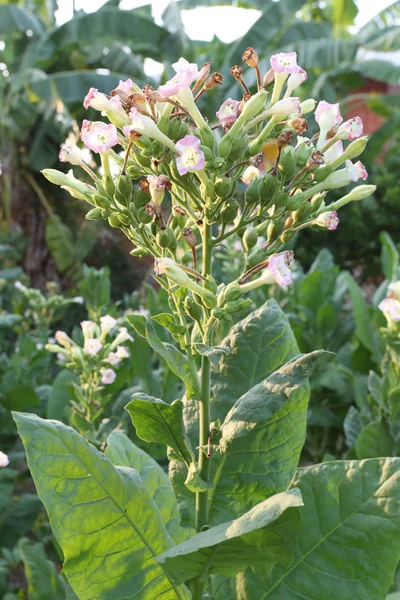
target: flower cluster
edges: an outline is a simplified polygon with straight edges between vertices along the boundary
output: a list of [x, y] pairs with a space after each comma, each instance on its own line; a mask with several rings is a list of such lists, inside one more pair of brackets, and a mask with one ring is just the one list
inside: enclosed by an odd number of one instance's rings
[[[129, 352], [124, 343], [133, 339], [125, 327], [117, 327], [117, 320], [109, 315], [100, 317], [100, 325], [90, 320], [81, 322], [83, 338], [83, 347], [79, 345], [63, 331], [57, 331], [55, 335], [55, 343], [49, 343], [46, 347], [49, 351], [57, 353], [60, 360], [67, 363], [68, 367], [79, 372], [83, 371], [88, 364], [91, 371], [95, 371], [100, 374], [100, 382], [104, 385], [112, 384], [116, 378], [115, 368], [125, 359], [129, 357]], [[117, 328], [117, 335], [113, 334]]]
[[[82, 142], [102, 159], [103, 177], [87, 169], [79, 149], [63, 147], [60, 159], [85, 170], [90, 177], [90, 184], [76, 179], [71, 171], [67, 174], [50, 169], [44, 171], [45, 177], [91, 205], [87, 219], [106, 219], [112, 227], [120, 228], [135, 246], [132, 254], [143, 256], [150, 253], [155, 259], [156, 275], [172, 294], [178, 286], [198, 304], [218, 317], [243, 306], [241, 295], [259, 285], [273, 283], [287, 287], [291, 282], [290, 268], [294, 255], [283, 246], [305, 227], [318, 227], [333, 231], [339, 226], [339, 210], [349, 202], [361, 200], [374, 192], [375, 186], [360, 184], [334, 202], [328, 203], [328, 193], [367, 178], [368, 174], [359, 157], [368, 142], [360, 117], [344, 120], [339, 105], [294, 95], [307, 79], [307, 74], [297, 62], [296, 52], [280, 53], [271, 57], [269, 71], [262, 75], [255, 49], [247, 48], [242, 56], [243, 63], [256, 72], [257, 90], [250, 91], [244, 80], [242, 66], [234, 65], [229, 72], [242, 90], [236, 97], [226, 98], [215, 112], [216, 123], [209, 123], [199, 109], [197, 100], [223, 83], [222, 74], [211, 71], [211, 62], [201, 67], [182, 58], [172, 65], [175, 75], [155, 90], [149, 84], [140, 89], [132, 80], [122, 81], [108, 96], [92, 88], [84, 100], [84, 106], [99, 111], [109, 122], [84, 120], [81, 132]], [[208, 271], [205, 246], [218, 247], [234, 235], [243, 248], [244, 272], [237, 280], [231, 295], [219, 292]], [[112, 368], [124, 357], [120, 350], [104, 356], [104, 327], [93, 334], [85, 333], [84, 354], [90, 358], [102, 356], [103, 384], [113, 379]], [[309, 117], [315, 119], [319, 131], [312, 137], [306, 137]], [[172, 199], [171, 213], [161, 206], [166, 192]], [[117, 165], [118, 173], [112, 176], [110, 159]], [[197, 267], [201, 259], [203, 274]]]

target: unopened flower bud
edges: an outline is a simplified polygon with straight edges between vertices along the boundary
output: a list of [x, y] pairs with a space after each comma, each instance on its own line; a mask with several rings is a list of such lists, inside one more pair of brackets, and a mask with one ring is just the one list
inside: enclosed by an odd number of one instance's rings
[[166, 275], [167, 278], [177, 285], [184, 288], [190, 289], [197, 294], [202, 297], [207, 307], [212, 308], [216, 306], [217, 301], [215, 295], [210, 292], [192, 280], [182, 268], [171, 259], [167, 258], [155, 258], [155, 271], [157, 275]]
[[262, 87], [265, 87], [274, 81], [275, 74], [273, 69], [271, 67], [264, 76], [262, 83]]
[[246, 251], [248, 252], [257, 244], [258, 236], [257, 231], [254, 229], [247, 229], [244, 234], [242, 239], [243, 245]]
[[211, 70], [211, 62], [207, 62], [205, 63], [204, 63], [200, 71], [200, 75], [197, 80], [196, 79], [193, 89], [192, 87], [192, 92], [194, 92], [200, 88], [205, 82], [208, 78]]
[[352, 201], [359, 201], [372, 195], [376, 190], [376, 185], [361, 185], [354, 188], [346, 195], [337, 201], [329, 205], [326, 209], [338, 209]]
[[308, 99], [300, 103], [300, 110], [302, 115], [307, 114], [314, 111], [316, 104], [316, 100], [312, 99]]
[[300, 98], [296, 97], [289, 97], [278, 101], [271, 107], [266, 110], [265, 116], [281, 116], [283, 117], [295, 113], [300, 116]]
[[249, 67], [253, 68], [257, 68], [258, 64], [258, 56], [256, 52], [252, 47], [248, 47], [244, 52], [241, 57], [244, 63], [245, 62]]

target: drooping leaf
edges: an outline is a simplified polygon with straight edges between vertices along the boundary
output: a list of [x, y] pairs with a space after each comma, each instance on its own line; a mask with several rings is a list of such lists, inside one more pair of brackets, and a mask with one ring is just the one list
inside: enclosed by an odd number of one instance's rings
[[45, 553], [43, 543], [34, 543], [27, 538], [21, 538], [18, 544], [18, 548], [25, 568], [25, 572], [28, 582], [28, 587], [27, 591], [29, 600], [65, 600], [66, 594], [66, 582], [57, 572], [55, 564], [48, 559]]
[[232, 577], [249, 565], [253, 566], [257, 565], [269, 571], [278, 562], [282, 562], [288, 566], [291, 561], [291, 551], [282, 544], [282, 535], [275, 528], [279, 523], [279, 519], [287, 509], [301, 507], [302, 503], [301, 494], [296, 489], [273, 496], [257, 505], [239, 518], [222, 524], [197, 534], [188, 540], [157, 557], [158, 561], [166, 572], [178, 583], [182, 583], [194, 577], [221, 574]]
[[292, 484], [301, 489], [304, 505], [300, 510], [301, 527], [292, 562], [289, 568], [276, 567], [268, 577], [263, 577], [260, 569], [256, 575], [247, 572], [237, 596], [238, 600], [322, 600], [353, 600], [357, 599], [370, 600], [385, 598], [400, 557], [400, 538], [398, 534], [400, 526], [400, 458], [359, 461], [335, 461], [300, 469]]
[[65, 559], [64, 570], [69, 581], [80, 600], [105, 600], [111, 597], [118, 600], [129, 597], [144, 600], [153, 600], [158, 596], [181, 600], [188, 597], [184, 588], [178, 588], [163, 572], [153, 557], [168, 549], [172, 543], [165, 528], [158, 510], [137, 473], [132, 469], [114, 467], [109, 460], [72, 429], [56, 421], [46, 421], [34, 415], [14, 413], [14, 418], [27, 453], [29, 467], [41, 498], [46, 507], [54, 534], [63, 551]]
[[182, 415], [182, 401], [178, 400], [169, 405], [161, 400], [147, 395], [137, 393], [126, 407], [131, 417], [138, 436], [142, 439], [148, 442], [157, 442], [162, 443], [171, 448], [178, 459], [185, 463], [187, 467], [192, 463], [193, 454], [191, 450], [190, 443], [186, 435]]
[[217, 346], [211, 347], [206, 344], [200, 343], [194, 343], [194, 349], [201, 355], [208, 357], [210, 361], [214, 367], [218, 367], [219, 362], [224, 355], [227, 356], [230, 354], [230, 348], [227, 346]]
[[294, 475], [305, 439], [307, 410], [309, 395], [309, 385], [308, 378], [316, 360], [323, 352], [317, 351], [292, 360], [241, 397], [228, 414], [221, 427], [222, 437], [212, 463], [212, 476], [213, 488], [209, 495], [210, 517], [212, 523], [219, 523], [225, 521], [228, 515], [238, 516], [262, 500], [287, 489]]
[[151, 497], [159, 509], [162, 518], [168, 532], [171, 537], [177, 545], [187, 539], [191, 533], [190, 530], [180, 527], [180, 516], [174, 493], [169, 479], [167, 474], [151, 456], [137, 446], [121, 431], [114, 430], [107, 439], [107, 445], [105, 454], [115, 466], [123, 466], [133, 468], [138, 472], [145, 486]]

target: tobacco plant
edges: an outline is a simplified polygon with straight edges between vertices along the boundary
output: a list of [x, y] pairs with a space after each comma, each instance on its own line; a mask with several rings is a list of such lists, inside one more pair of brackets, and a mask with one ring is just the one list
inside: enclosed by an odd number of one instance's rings
[[[134, 246], [132, 254], [154, 256], [155, 280], [167, 292], [171, 311], [150, 317], [138, 313], [128, 316], [137, 336], [142, 337], [185, 385], [185, 397], [169, 402], [137, 392], [127, 406], [139, 439], [165, 444], [168, 449], [169, 477], [150, 456], [135, 446], [120, 429], [110, 435], [104, 455], [71, 427], [30, 414], [14, 414], [39, 494], [49, 514], [50, 524], [64, 556], [64, 572], [71, 586], [68, 597], [82, 600], [115, 599], [301, 599], [384, 600], [400, 556], [399, 477], [399, 458], [328, 462], [297, 469], [305, 434], [310, 371], [317, 360], [329, 361], [332, 355], [319, 350], [301, 356], [287, 319], [275, 301], [267, 302], [232, 327], [223, 341], [213, 342], [219, 323], [231, 323], [236, 313], [250, 306], [249, 291], [268, 284], [290, 285], [293, 252], [284, 248], [299, 229], [310, 227], [337, 229], [339, 208], [370, 195], [376, 187], [362, 184], [329, 204], [329, 191], [368, 177], [362, 162], [353, 162], [367, 145], [359, 117], [343, 122], [338, 106], [320, 101], [314, 115], [320, 130], [311, 139], [303, 137], [317, 102], [292, 95], [307, 77], [293, 53], [280, 53], [271, 57], [271, 70], [261, 73], [256, 52], [249, 47], [241, 58], [256, 73], [257, 91], [248, 90], [241, 65], [232, 66], [231, 75], [243, 86], [243, 98], [224, 100], [214, 125], [206, 121], [196, 105], [197, 99], [223, 82], [207, 62], [201, 69], [182, 58], [172, 66], [176, 74], [157, 90], [126, 80], [108, 95], [91, 88], [83, 103], [101, 112], [110, 121], [83, 122], [81, 141], [101, 159], [102, 177], [85, 163], [80, 148], [64, 146], [59, 159], [81, 168], [82, 179], [56, 170], [44, 170], [45, 177], [91, 205], [87, 219], [104, 219], [124, 233]], [[244, 271], [223, 283], [213, 277], [213, 253], [228, 241], [241, 239], [247, 251]], [[244, 200], [237, 201], [241, 187], [245, 186]], [[265, 235], [265, 244], [257, 245], [258, 235]]]

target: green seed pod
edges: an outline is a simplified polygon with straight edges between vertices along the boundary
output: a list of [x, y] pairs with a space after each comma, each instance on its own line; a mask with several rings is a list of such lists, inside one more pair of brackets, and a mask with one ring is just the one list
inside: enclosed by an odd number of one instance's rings
[[137, 179], [140, 177], [141, 173], [141, 171], [138, 165], [132, 165], [128, 167], [127, 168], [127, 173], [131, 179]]
[[200, 128], [200, 137], [203, 145], [211, 149], [212, 151], [214, 148], [215, 142], [215, 138], [213, 132], [210, 128], [210, 127], [206, 125]]
[[117, 214], [116, 213], [112, 213], [108, 218], [108, 221], [110, 225], [114, 228], [119, 228], [121, 227], [121, 223]]
[[136, 189], [134, 193], [134, 197], [133, 202], [137, 209], [144, 208], [146, 204], [150, 201], [150, 197], [147, 193], [140, 189]]
[[283, 232], [280, 238], [281, 242], [284, 243], [288, 242], [294, 237], [296, 232], [288, 230]]
[[102, 215], [103, 209], [99, 208], [94, 208], [87, 213], [85, 217], [88, 220], [95, 220], [103, 218]]
[[246, 251], [248, 252], [257, 244], [258, 236], [257, 231], [254, 229], [247, 229], [244, 234], [242, 240], [243, 245]]
[[203, 311], [200, 305], [195, 302], [192, 296], [188, 295], [185, 299], [183, 304], [185, 312], [194, 320], [197, 321], [201, 321], [203, 313]]
[[293, 220], [295, 224], [301, 223], [307, 220], [313, 209], [312, 205], [310, 201], [306, 200], [301, 205], [299, 209], [294, 212], [293, 213]]
[[270, 243], [279, 237], [283, 230], [283, 229], [285, 222], [285, 218], [280, 218], [276, 220], [271, 222], [268, 227], [267, 232], [267, 239], [268, 243]]
[[221, 221], [224, 224], [229, 224], [234, 220], [237, 215], [238, 209], [238, 204], [236, 200], [232, 198], [225, 202], [220, 213]]
[[258, 203], [260, 199], [259, 194], [259, 184], [260, 180], [256, 177], [247, 187], [245, 194], [245, 200], [246, 204], [251, 205], [257, 204]]
[[119, 212], [118, 217], [120, 221], [123, 225], [127, 226], [131, 224], [131, 220], [130, 215], [125, 212], [124, 213], [120, 213]]
[[169, 248], [172, 243], [175, 236], [171, 228], [169, 227], [164, 228], [166, 229], [159, 229], [156, 235], [156, 240], [158, 245], [162, 248]]
[[267, 174], [259, 180], [259, 184], [258, 191], [261, 205], [264, 207], [268, 206], [273, 203], [277, 204], [274, 199], [276, 195], [280, 188], [280, 180], [277, 175]]
[[314, 150], [312, 145], [308, 145], [307, 143], [302, 143], [295, 151], [295, 155], [296, 165], [298, 169], [303, 169], [307, 162]]
[[323, 193], [318, 193], [311, 199], [312, 211], [310, 212], [316, 212], [322, 205], [324, 201], [325, 194]]
[[207, 184], [202, 183], [200, 186], [200, 191], [203, 198], [212, 198], [214, 195], [215, 189], [214, 182], [210, 180], [208, 180]]
[[147, 224], [151, 222], [153, 219], [154, 218], [150, 215], [148, 213], [144, 207], [142, 207], [138, 209], [137, 217], [139, 222], [143, 224]]
[[231, 178], [226, 176], [222, 176], [216, 178], [215, 185], [215, 194], [221, 198], [226, 198], [231, 194], [233, 186], [233, 182]]
[[279, 163], [279, 170], [283, 173], [284, 179], [290, 179], [294, 176], [296, 172], [296, 168], [295, 151], [292, 146], [288, 146], [283, 149], [281, 155]]
[[234, 142], [234, 138], [233, 137], [228, 135], [229, 131], [222, 139], [218, 147], [218, 153], [220, 157], [225, 158], [229, 155], [233, 147]]
[[217, 285], [213, 278], [209, 278], [211, 277], [209, 275], [206, 280], [206, 281], [203, 282], [203, 286], [214, 294], [217, 294], [218, 288], [217, 290]]
[[265, 260], [267, 256], [267, 252], [261, 248], [256, 248], [258, 249], [253, 250], [249, 255], [246, 262], [246, 269], [248, 269], [258, 264], [264, 260]]
[[108, 218], [111, 214], [111, 210], [107, 209], [102, 209], [102, 218], [104, 219]]
[[274, 202], [275, 207], [279, 207], [278, 208], [287, 206], [288, 201], [289, 197], [288, 193], [284, 191], [280, 191], [275, 197], [273, 202]]
[[138, 257], [144, 257], [148, 255], [149, 253], [150, 252], [146, 249], [141, 247], [137, 247], [130, 251], [130, 255]]
[[108, 208], [110, 204], [110, 203], [109, 199], [99, 194], [94, 194], [92, 197], [94, 202], [98, 208]]
[[226, 169], [226, 161], [222, 158], [218, 157], [214, 159], [213, 162], [212, 166], [213, 170], [217, 171]]
[[291, 196], [288, 197], [286, 204], [287, 209], [291, 211], [294, 211], [300, 208], [300, 207], [303, 202], [303, 195], [300, 191], [300, 193], [296, 193]]
[[151, 166], [151, 161], [149, 157], [145, 156], [141, 153], [138, 152], [135, 154], [135, 158], [137, 162], [138, 162], [140, 166], [146, 169], [149, 169]]
[[120, 175], [117, 182], [115, 196], [118, 201], [122, 204], [128, 207], [131, 199], [133, 186], [132, 185], [132, 181], [129, 175]]
[[115, 191], [115, 187], [113, 179], [110, 177], [104, 176], [102, 179], [102, 184], [105, 190], [107, 195], [112, 197], [113, 196]]

